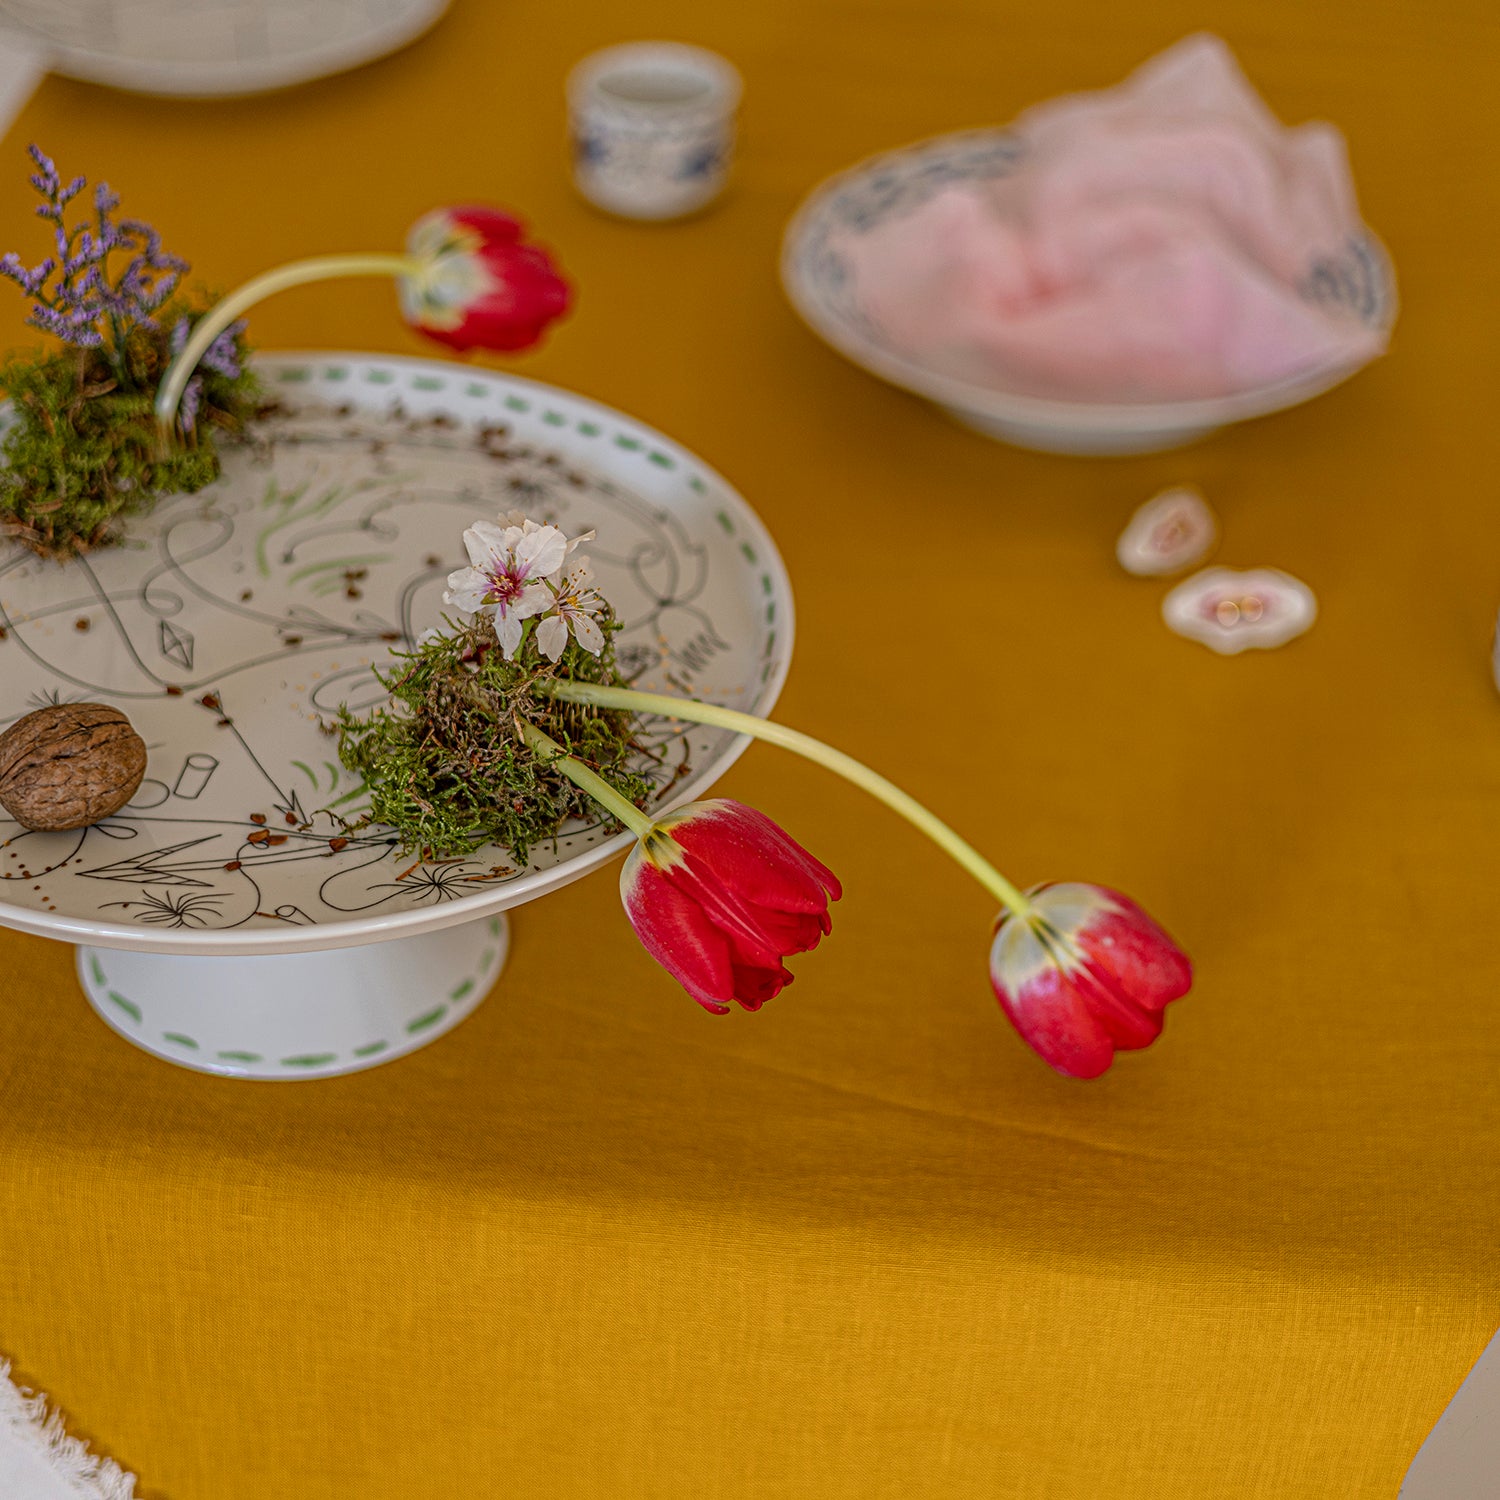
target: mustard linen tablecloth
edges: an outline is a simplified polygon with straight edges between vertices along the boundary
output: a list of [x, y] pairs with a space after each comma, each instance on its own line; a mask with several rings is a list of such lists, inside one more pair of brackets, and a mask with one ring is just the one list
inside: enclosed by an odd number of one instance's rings
[[[990, 903], [951, 864], [842, 782], [756, 747], [721, 788], [768, 811], [847, 879], [833, 936], [761, 1015], [703, 1015], [634, 944], [609, 869], [517, 913], [511, 967], [475, 1017], [413, 1058], [340, 1081], [257, 1087], [170, 1068], [120, 1041], [84, 1006], [65, 946], [0, 931], [0, 1346], [150, 1489], [172, 1500], [443, 1500], [467, 1496], [1119, 1500], [1386, 1497], [1499, 1320], [1500, 712], [1487, 661], [1499, 593], [1495, 12], [1483, 5], [1271, 0], [1011, 6], [992, 0], [466, 1], [412, 50], [351, 75], [262, 100], [189, 105], [48, 81], [0, 150], [0, 241], [38, 255], [23, 143], [112, 185], [220, 286], [309, 252], [392, 246], [430, 205], [483, 197], [521, 207], [582, 288], [576, 316], [518, 369], [618, 406], [684, 441], [739, 485], [779, 538], [798, 591], [798, 645], [780, 716], [863, 755], [961, 826], [1017, 879], [1092, 878], [1134, 893], [1191, 949], [1200, 979], [1156, 1046], [1092, 1085], [1053, 1076], [1012, 1035], [986, 985]], [[807, 188], [862, 155], [947, 129], [1001, 121], [1046, 94], [1108, 83], [1192, 28], [1221, 31], [1283, 118], [1331, 117], [1347, 130], [1366, 215], [1395, 252], [1405, 306], [1391, 357], [1323, 399], [1171, 455], [1097, 462], [1029, 455], [981, 439], [839, 360], [797, 323], [776, 286], [779, 232]], [[562, 77], [593, 47], [650, 35], [693, 40], [727, 53], [746, 75], [743, 152], [733, 195], [696, 223], [652, 228], [597, 217], [567, 186]], [[1286, 567], [1319, 591], [1320, 622], [1288, 649], [1223, 660], [1163, 628], [1159, 586], [1121, 573], [1112, 542], [1137, 502], [1175, 481], [1201, 483], [1223, 518], [1223, 563]], [[292, 291], [253, 314], [260, 345], [421, 351], [382, 284]], [[8, 340], [25, 341], [19, 293], [3, 313]]]

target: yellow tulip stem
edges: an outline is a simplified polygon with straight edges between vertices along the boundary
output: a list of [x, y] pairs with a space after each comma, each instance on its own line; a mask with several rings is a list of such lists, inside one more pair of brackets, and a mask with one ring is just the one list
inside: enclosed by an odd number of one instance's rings
[[419, 272], [423, 263], [413, 256], [389, 254], [359, 253], [316, 257], [289, 263], [264, 273], [243, 284], [199, 318], [185, 344], [166, 371], [160, 384], [154, 410], [164, 438], [171, 432], [182, 396], [197, 364], [216, 338], [246, 309], [274, 293], [304, 283], [350, 276], [406, 276]]
[[564, 747], [536, 726], [519, 717], [514, 723], [523, 741], [547, 763], [567, 777], [638, 838], [644, 839], [652, 826], [653, 820], [637, 808], [594, 772], [566, 751]]
[[809, 736], [751, 714], [693, 700], [562, 679], [540, 679], [532, 689], [558, 699], [713, 725], [774, 744], [807, 758], [854, 783], [919, 829], [949, 854], [1013, 915], [1025, 919], [1032, 911], [1028, 898], [954, 831], [899, 787], [853, 758]]

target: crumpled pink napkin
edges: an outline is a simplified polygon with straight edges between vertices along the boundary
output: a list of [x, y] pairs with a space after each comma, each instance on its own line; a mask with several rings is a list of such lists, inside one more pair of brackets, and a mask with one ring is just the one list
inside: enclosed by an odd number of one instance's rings
[[1023, 165], [1009, 177], [947, 186], [907, 215], [839, 234], [833, 244], [853, 269], [858, 303], [906, 358], [933, 371], [1004, 390], [1064, 400], [1130, 402], [1218, 397], [1326, 367], [1356, 366], [1383, 351], [1385, 334], [1364, 327], [1352, 313], [1305, 301], [1296, 289], [1319, 258], [1341, 253], [1361, 226], [1342, 136], [1327, 123], [1284, 129], [1259, 99], [1220, 38], [1196, 34], [1154, 58], [1115, 89], [1056, 98], [1025, 112], [1014, 125], [1024, 144]]

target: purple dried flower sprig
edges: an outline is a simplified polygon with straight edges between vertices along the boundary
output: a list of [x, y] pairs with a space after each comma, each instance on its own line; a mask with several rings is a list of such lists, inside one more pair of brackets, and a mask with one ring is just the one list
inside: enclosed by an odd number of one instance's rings
[[[200, 357], [199, 364], [229, 380], [238, 380], [243, 370], [238, 341], [248, 326], [242, 318], [228, 326], [217, 336]], [[194, 374], [184, 389], [178, 414], [184, 432], [192, 432], [195, 428], [202, 387], [202, 378]], [[174, 325], [170, 341], [170, 351], [174, 358], [181, 353], [187, 342], [191, 328], [190, 319], [182, 318]]]
[[46, 257], [34, 266], [13, 254], [0, 257], [0, 275], [16, 283], [27, 299], [28, 322], [61, 340], [62, 347], [11, 355], [0, 362], [0, 393], [8, 397], [13, 416], [0, 447], [0, 542], [16, 541], [43, 557], [69, 559], [120, 540], [125, 518], [150, 508], [161, 494], [195, 492], [219, 477], [219, 440], [242, 435], [259, 408], [260, 396], [240, 339], [244, 326], [219, 324], [201, 342], [212, 347], [184, 396], [180, 442], [164, 442], [155, 415], [155, 397], [173, 353], [190, 343], [203, 300], [181, 288], [187, 263], [166, 252], [155, 228], [138, 220], [118, 217], [121, 201], [109, 185], [63, 180], [51, 160], [32, 146], [33, 184], [41, 198], [36, 211], [51, 228]]
[[132, 330], [158, 328], [153, 315], [172, 294], [189, 268], [187, 262], [163, 250], [159, 233], [143, 221], [113, 219], [120, 198], [103, 182], [94, 188], [92, 217], [67, 227], [65, 210], [87, 185], [82, 175], [64, 185], [53, 162], [33, 143], [28, 149], [38, 169], [30, 181], [44, 200], [35, 211], [54, 225], [54, 254], [29, 270], [13, 252], [0, 258], [0, 275], [13, 281], [34, 301], [27, 323], [75, 347], [101, 350], [124, 386], [132, 384], [126, 347]]

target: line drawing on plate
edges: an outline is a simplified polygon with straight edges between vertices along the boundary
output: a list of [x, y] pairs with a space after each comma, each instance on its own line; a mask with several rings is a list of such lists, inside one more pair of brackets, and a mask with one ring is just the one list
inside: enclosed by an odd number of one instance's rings
[[[576, 534], [594, 528], [589, 560], [625, 624], [614, 640], [622, 676], [643, 688], [748, 697], [775, 635], [744, 603], [747, 545], [726, 534], [702, 540], [673, 509], [596, 470], [585, 454], [519, 438], [509, 423], [408, 416], [398, 403], [385, 412], [282, 398], [253, 441], [226, 450], [223, 477], [197, 494], [169, 496], [132, 525], [124, 544], [70, 561], [62, 571], [16, 546], [0, 551], [0, 681], [29, 704], [98, 699], [125, 710], [149, 746], [148, 776], [136, 801], [96, 826], [67, 834], [35, 834], [0, 818], [0, 879], [9, 901], [166, 929], [219, 930], [250, 924], [318, 925], [356, 913], [444, 906], [525, 876], [506, 849], [486, 848], [467, 859], [425, 862], [399, 850], [387, 829], [358, 825], [365, 793], [340, 763], [326, 724], [342, 703], [361, 710], [387, 697], [374, 672], [443, 617], [446, 576], [465, 562], [460, 534], [473, 520], [520, 510]], [[641, 772], [662, 796], [731, 736], [699, 726], [654, 719], [643, 725]], [[572, 824], [533, 856], [532, 870], [604, 841], [613, 831], [599, 820]], [[578, 422], [577, 449], [610, 441], [598, 423]], [[617, 434], [612, 444], [645, 466], [641, 442]]]
[[172, 795], [193, 801], [200, 796], [219, 764], [217, 757], [204, 752], [191, 752], [184, 759], [183, 766], [172, 788]]

